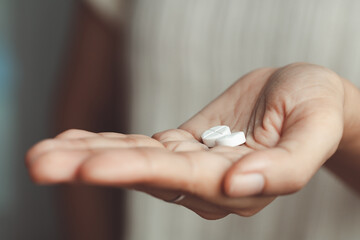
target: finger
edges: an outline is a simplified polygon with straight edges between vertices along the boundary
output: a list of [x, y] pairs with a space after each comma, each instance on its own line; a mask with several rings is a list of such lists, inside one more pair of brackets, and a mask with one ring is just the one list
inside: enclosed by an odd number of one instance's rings
[[178, 192], [185, 192], [191, 195], [200, 197], [200, 198], [219, 206], [234, 207], [238, 209], [262, 205], [264, 201], [253, 198], [239, 199], [231, 199], [224, 196], [221, 182], [226, 171], [233, 162], [218, 154], [213, 154], [209, 152], [182, 152], [174, 153], [163, 149], [149, 148], [138, 148], [136, 149], [110, 150], [99, 153], [90, 157], [80, 168], [79, 173], [79, 177], [83, 182], [100, 185], [127, 187], [135, 185], [145, 187], [169, 189]]
[[[247, 139], [247, 145], [258, 150], [244, 157], [229, 170], [224, 182], [225, 192], [231, 196], [245, 196], [253, 194], [286, 194], [298, 191], [304, 186], [326, 160], [335, 152], [341, 138], [343, 127], [343, 90], [341, 82], [335, 74], [318, 67], [301, 64], [295, 64], [278, 70], [269, 80], [262, 93], [251, 119]], [[306, 71], [306, 75], [300, 74]]]
[[44, 154], [35, 161], [31, 162], [28, 167], [31, 178], [36, 182], [42, 184], [49, 184], [69, 182], [75, 181], [77, 176], [77, 172], [81, 164], [89, 157], [91, 153], [87, 151], [82, 150], [74, 151], [66, 151], [52, 151]]
[[323, 111], [307, 115], [303, 112], [297, 114], [305, 116], [298, 121], [289, 119], [292, 124], [285, 129], [277, 145], [270, 149], [255, 151], [245, 156], [241, 159], [230, 169], [225, 178], [224, 183], [225, 194], [234, 197], [240, 197], [258, 194], [273, 195], [288, 194], [298, 191], [303, 188], [309, 180], [326, 160], [333, 154], [336, 149], [342, 134], [342, 120], [339, 113], [335, 111]]
[[29, 150], [27, 155], [26, 160], [28, 164], [32, 161], [37, 158], [41, 155], [50, 151], [69, 150], [86, 150], [91, 151], [96, 149], [115, 148], [143, 147], [159, 147], [163, 148], [163, 145], [159, 142], [149, 137], [142, 135], [128, 135], [118, 134], [117, 139], [113, 136], [109, 138], [107, 137], [100, 137], [95, 134], [95, 136], [84, 138], [71, 138], [49, 139], [41, 141]]
[[108, 150], [93, 156], [82, 166], [79, 173], [84, 181], [97, 184], [111, 185], [142, 184], [148, 184], [152, 186], [169, 189], [188, 192], [195, 195], [207, 196], [218, 195], [221, 190], [221, 180], [226, 169], [230, 166], [231, 162], [218, 155], [203, 151], [199, 152], [179, 152], [175, 153], [164, 149], [152, 148], [138, 148], [134, 149]]

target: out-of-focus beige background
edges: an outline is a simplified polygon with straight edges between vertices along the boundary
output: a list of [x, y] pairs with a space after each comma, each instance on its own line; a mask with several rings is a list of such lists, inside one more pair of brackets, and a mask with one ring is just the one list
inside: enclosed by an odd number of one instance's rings
[[[102, 1], [90, 0], [89, 4], [97, 15], [112, 26], [125, 26], [126, 37], [131, 43], [126, 54], [128, 60], [131, 85], [129, 100], [130, 131], [150, 135], [157, 131], [175, 127], [192, 115], [242, 75], [255, 68], [266, 66], [279, 66], [298, 61], [310, 62], [326, 66], [360, 86], [360, 2], [356, 0], [298, 0], [294, 1], [276, 0], [242, 0], [238, 1], [190, 0], [177, 1], [165, 0], [143, 1], [128, 1], [123, 5], [113, 5], [112, 1]], [[25, 150], [37, 141], [52, 135], [52, 114], [59, 83], [69, 49], [74, 21], [78, 6], [74, 1], [40, 1], [3, 0], [0, 4], [0, 239], [62, 239], [64, 227], [60, 227], [58, 197], [53, 187], [36, 187], [29, 181], [23, 161]], [[118, 228], [125, 228], [125, 239], [137, 240], [182, 239], [327, 239], [360, 239], [360, 210], [359, 197], [322, 169], [305, 189], [294, 195], [281, 197], [254, 217], [248, 218], [229, 216], [221, 220], [207, 221], [186, 209], [157, 200], [140, 193], [127, 193], [127, 199], [125, 225]]]
[[[181, 123], [244, 74], [256, 68], [266, 66], [280, 66], [293, 62], [304, 61], [326, 66], [360, 86], [360, 30], [358, 26], [360, 22], [360, 2], [353, 0], [298, 0], [294, 1], [278, 0], [236, 0], [232, 1], [200, 0], [168, 1], [138, 1], [130, 7], [134, 15], [130, 22], [132, 49], [131, 48], [132, 66], [131, 72], [133, 88], [132, 93], [132, 130], [136, 132], [151, 133], [166, 128], [171, 128]], [[160, 201], [131, 194], [131, 230], [128, 239], [298, 239], [357, 239], [360, 235], [360, 215], [359, 198], [324, 170], [315, 176], [306, 188], [294, 195], [281, 197], [255, 216], [250, 218], [230, 216], [218, 221], [205, 221], [186, 210], [172, 206], [165, 205]]]

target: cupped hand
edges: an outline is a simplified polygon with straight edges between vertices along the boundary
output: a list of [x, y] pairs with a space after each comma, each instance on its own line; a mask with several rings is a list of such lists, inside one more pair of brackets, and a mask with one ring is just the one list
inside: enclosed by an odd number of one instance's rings
[[[303, 188], [314, 174], [336, 150], [342, 137], [344, 125], [344, 86], [341, 78], [331, 71], [319, 66], [303, 63], [298, 63], [275, 69], [270, 68], [256, 70], [244, 76], [192, 118], [178, 128], [158, 133], [151, 138], [143, 135], [127, 135], [116, 133], [95, 133], [79, 130], [69, 130], [52, 139], [42, 141], [29, 150], [26, 159], [30, 174], [35, 182], [47, 184], [81, 182], [79, 183], [113, 186], [139, 190], [170, 202], [183, 193], [186, 197], [177, 203], [192, 210], [204, 218], [215, 219], [234, 213], [244, 216], [251, 216], [269, 204], [276, 196], [295, 192]], [[229, 125], [232, 131], [245, 131], [247, 139], [246, 144], [236, 147], [226, 147], [220, 146], [209, 149], [201, 141], [200, 136], [203, 131], [217, 125]]]

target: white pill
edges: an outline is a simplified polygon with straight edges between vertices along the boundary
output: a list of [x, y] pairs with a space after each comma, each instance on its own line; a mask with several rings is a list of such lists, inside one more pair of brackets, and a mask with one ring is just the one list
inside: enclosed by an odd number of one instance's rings
[[225, 136], [216, 139], [215, 144], [217, 146], [228, 146], [233, 147], [238, 146], [246, 142], [246, 140], [244, 132], [240, 131], [242, 132], [235, 132], [230, 135]]
[[216, 139], [226, 136], [231, 134], [230, 128], [228, 126], [224, 125], [219, 125], [221, 126], [216, 126], [209, 129], [204, 132], [201, 136], [203, 143], [209, 147], [214, 147]]

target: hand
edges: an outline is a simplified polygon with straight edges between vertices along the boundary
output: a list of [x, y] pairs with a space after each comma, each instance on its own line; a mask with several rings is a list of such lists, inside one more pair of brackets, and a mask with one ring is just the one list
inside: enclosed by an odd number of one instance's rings
[[[250, 216], [261, 210], [278, 195], [293, 193], [301, 189], [324, 163], [336, 150], [342, 136], [344, 125], [344, 89], [342, 80], [336, 74], [325, 68], [314, 65], [300, 63], [290, 65], [277, 69], [260, 69], [247, 74], [192, 118], [177, 129], [169, 130], [155, 134], [152, 138], [141, 135], [126, 135], [115, 133], [94, 133], [78, 130], [72, 130], [62, 133], [54, 139], [40, 142], [29, 151], [26, 158], [31, 176], [38, 183], [57, 183], [72, 182], [123, 187], [142, 191], [167, 201], [173, 200], [181, 193], [187, 197], [178, 203], [209, 219], [216, 219], [234, 213], [244, 216]], [[203, 131], [215, 125], [229, 125], [232, 131], [245, 131], [247, 136], [247, 144], [237, 147], [216, 147], [209, 149], [200, 142], [200, 136]]]

